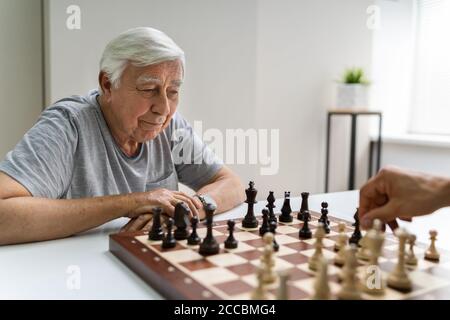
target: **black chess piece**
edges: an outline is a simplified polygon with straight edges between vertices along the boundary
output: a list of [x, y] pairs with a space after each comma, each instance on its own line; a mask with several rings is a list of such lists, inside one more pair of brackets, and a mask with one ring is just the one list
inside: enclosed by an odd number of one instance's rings
[[153, 220], [151, 229], [149, 232], [148, 236], [148, 240], [156, 241], [161, 240], [163, 239], [164, 235], [164, 234], [161, 223], [161, 219], [162, 209], [158, 207], [157, 207], [152, 210], [153, 216]]
[[322, 202], [321, 207], [321, 216], [318, 221], [318, 222], [323, 224], [323, 227], [326, 234], [329, 234], [330, 232], [330, 226], [329, 228], [330, 222], [328, 218], [328, 203], [326, 202]]
[[269, 212], [267, 209], [263, 209], [262, 212], [263, 217], [263, 221], [261, 227], [259, 228], [259, 232], [262, 237], [265, 233], [266, 233], [271, 231], [270, 227], [269, 216]]
[[275, 199], [273, 191], [269, 191], [269, 195], [267, 198], [267, 202], [268, 202], [266, 206], [268, 208], [269, 212], [269, 223], [275, 222], [276, 223], [277, 223], [277, 219], [274, 212], [275, 204], [276, 199]]
[[209, 203], [205, 205], [205, 209], [206, 219], [207, 232], [206, 236], [200, 245], [199, 250], [200, 255], [211, 255], [219, 253], [220, 248], [218, 243], [214, 237], [212, 232], [213, 220], [213, 215], [216, 208], [213, 204]]
[[[300, 210], [297, 216], [298, 220], [304, 221], [305, 217], [304, 212], [309, 210], [308, 200], [309, 194], [308, 192], [302, 192], [301, 194], [301, 198], [302, 198]], [[309, 219], [311, 219], [310, 215], [309, 214]]]
[[234, 238], [234, 234], [235, 221], [233, 220], [228, 220], [227, 224], [228, 226], [229, 235], [227, 239], [225, 241], [224, 245], [226, 249], [234, 249], [238, 247], [238, 241]]
[[359, 243], [362, 237], [362, 235], [360, 229], [360, 223], [359, 221], [358, 208], [355, 214], [354, 213], [354, 217], [355, 223], [354, 221], [355, 227], [354, 231], [349, 240], [349, 243], [352, 244], [359, 246]]
[[312, 233], [309, 227], [310, 214], [308, 210], [306, 210], [303, 212], [304, 222], [303, 220], [303, 225], [299, 232], [299, 238], [302, 239], [309, 239], [312, 237]]
[[170, 217], [169, 217], [166, 222], [167, 232], [162, 242], [162, 248], [166, 249], [169, 248], [174, 248], [176, 245], [176, 241], [173, 235], [172, 229], [173, 225], [173, 219]]
[[199, 220], [197, 216], [193, 216], [191, 219], [191, 221], [192, 231], [187, 240], [188, 245], [196, 245], [200, 244], [201, 240], [197, 233], [197, 227]]
[[187, 229], [189, 225], [189, 220], [190, 210], [187, 204], [183, 202], [179, 202], [175, 207], [174, 214], [174, 223], [177, 228], [174, 233], [175, 239], [178, 240], [183, 240], [187, 239], [188, 235], [188, 231]]
[[279, 245], [276, 241], [276, 236], [275, 238], [276, 232], [277, 224], [269, 221], [270, 231], [273, 235], [273, 248], [275, 252], [279, 251]]
[[249, 187], [249, 188], [245, 190], [247, 198], [245, 202], [248, 204], [247, 214], [242, 222], [242, 227], [247, 228], [256, 228], [258, 225], [258, 221], [255, 216], [254, 211], [254, 204], [256, 203], [256, 199], [257, 191], [254, 187], [254, 182], [250, 180]]
[[291, 216], [292, 210], [290, 204], [290, 192], [285, 192], [285, 196], [283, 205], [281, 209], [281, 215], [279, 216], [279, 220], [280, 222], [289, 223], [293, 221], [293, 219], [292, 214]]

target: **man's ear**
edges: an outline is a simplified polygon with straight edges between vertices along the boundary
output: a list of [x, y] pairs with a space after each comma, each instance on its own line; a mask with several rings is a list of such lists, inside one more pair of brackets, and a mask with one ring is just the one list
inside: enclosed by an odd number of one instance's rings
[[100, 71], [99, 76], [99, 84], [103, 94], [106, 98], [109, 98], [111, 94], [111, 89], [112, 85], [107, 74], [103, 71]]

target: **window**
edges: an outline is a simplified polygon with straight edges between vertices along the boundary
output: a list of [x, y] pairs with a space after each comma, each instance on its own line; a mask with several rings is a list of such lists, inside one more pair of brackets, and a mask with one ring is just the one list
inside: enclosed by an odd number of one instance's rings
[[412, 108], [409, 129], [410, 133], [429, 134], [441, 134], [450, 135], [450, 0], [417, 0], [416, 32], [412, 74], [413, 76], [411, 100]]

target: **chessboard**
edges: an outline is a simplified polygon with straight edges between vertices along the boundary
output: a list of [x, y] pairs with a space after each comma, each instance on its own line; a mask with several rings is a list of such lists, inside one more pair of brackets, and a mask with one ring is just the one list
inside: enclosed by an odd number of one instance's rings
[[[258, 284], [257, 271], [265, 245], [259, 231], [263, 219], [257, 214], [258, 228], [242, 228], [242, 220], [235, 220], [234, 237], [239, 243], [236, 249], [225, 249], [224, 243], [230, 232], [226, 221], [214, 221], [212, 225], [212, 234], [220, 245], [219, 254], [205, 256], [199, 255], [199, 245], [188, 245], [186, 240], [177, 241], [173, 248], [162, 249], [161, 241], [148, 240], [148, 232], [137, 232], [121, 233], [110, 235], [110, 251], [154, 289], [167, 299], [188, 299], [199, 300], [210, 299], [239, 300], [250, 299]], [[299, 239], [299, 231], [305, 223], [297, 218], [297, 212], [293, 212], [293, 221], [285, 223], [279, 222], [275, 233], [275, 238], [279, 248], [274, 254], [274, 268], [276, 272], [285, 270], [290, 277], [286, 283], [288, 300], [312, 299], [314, 292], [316, 273], [308, 268], [308, 262], [315, 252], [315, 238]], [[441, 249], [439, 262], [424, 260], [424, 254], [429, 245], [417, 243], [414, 249], [418, 262], [416, 266], [408, 268], [408, 275], [412, 283], [412, 289], [406, 292], [386, 287], [382, 295], [373, 295], [362, 292], [361, 299], [386, 299], [390, 300], [401, 299], [448, 299], [450, 295], [450, 255]], [[345, 233], [349, 237], [355, 232], [352, 223], [333, 217], [330, 209], [329, 224], [330, 231], [322, 240], [322, 254], [329, 262], [327, 276], [331, 299], [335, 298], [342, 285], [339, 275], [343, 269], [333, 264], [336, 253], [334, 247], [343, 230], [339, 230], [339, 223], [345, 223]], [[398, 240], [393, 234], [386, 232], [381, 256], [378, 261], [384, 280], [397, 267], [399, 247]], [[276, 299], [279, 285], [279, 279], [266, 287], [266, 299]], [[314, 234], [319, 225], [320, 214], [310, 210], [309, 227]], [[358, 277], [363, 278], [366, 262], [358, 259], [356, 273]], [[207, 234], [206, 224], [202, 222], [197, 227], [197, 233], [202, 239]]]

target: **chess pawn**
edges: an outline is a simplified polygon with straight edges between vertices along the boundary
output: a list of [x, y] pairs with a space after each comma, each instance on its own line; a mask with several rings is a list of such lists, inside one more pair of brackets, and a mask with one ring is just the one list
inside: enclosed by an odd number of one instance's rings
[[192, 231], [187, 240], [188, 245], [196, 245], [200, 244], [201, 240], [197, 233], [197, 227], [199, 220], [197, 216], [193, 216], [191, 219], [191, 223]]
[[405, 263], [409, 266], [415, 266], [418, 264], [418, 260], [414, 252], [414, 247], [416, 240], [416, 236], [412, 234], [407, 239], [409, 247], [409, 250], [406, 256]]
[[356, 245], [352, 244], [350, 246], [346, 246], [345, 251], [345, 263], [341, 273], [342, 283], [341, 290], [337, 294], [337, 298], [343, 300], [361, 300], [361, 292], [359, 291], [358, 284], [357, 275], [356, 277], [357, 260], [355, 255], [356, 251]]
[[288, 288], [287, 284], [290, 276], [286, 269], [282, 271], [280, 271], [278, 275], [279, 279], [279, 287], [278, 287], [276, 299], [279, 300], [289, 300]]
[[375, 219], [373, 224], [373, 228], [366, 233], [366, 239], [367, 249], [369, 253], [369, 263], [366, 269], [366, 274], [364, 278], [364, 282], [362, 285], [364, 291], [370, 294], [379, 295], [384, 294], [385, 290], [385, 284], [382, 276], [382, 272], [378, 265], [378, 260], [381, 255], [384, 241], [385, 237], [383, 232], [381, 231], [382, 227], [382, 223], [379, 219]]
[[328, 281], [328, 263], [326, 259], [322, 257], [319, 261], [318, 266], [319, 264], [318, 273], [315, 282], [314, 286], [315, 292], [313, 298], [315, 300], [329, 300], [330, 298], [330, 289]]
[[345, 233], [346, 226], [345, 223], [341, 222], [338, 225], [338, 229], [339, 233], [337, 241], [335, 243], [334, 247], [334, 251], [337, 252], [339, 251], [341, 247], [343, 247], [347, 244], [348, 238], [348, 237]]
[[357, 252], [356, 255], [357, 259], [363, 260], [364, 261], [368, 261], [370, 257], [370, 253], [368, 249], [368, 243], [367, 235], [368, 237], [368, 232], [366, 232], [366, 233], [361, 239], [359, 242], [360, 246], [361, 246]]
[[388, 286], [398, 290], [406, 292], [412, 290], [412, 283], [406, 271], [405, 264], [405, 251], [406, 239], [408, 238], [408, 234], [403, 228], [399, 228], [395, 230], [395, 234], [399, 241], [398, 260], [395, 268], [388, 277], [387, 282]]
[[437, 236], [437, 232], [438, 231], [434, 230], [429, 231], [431, 243], [430, 246], [426, 252], [425, 255], [425, 259], [428, 260], [435, 261], [439, 261], [440, 257], [440, 255], [436, 248], [435, 244]]
[[229, 235], [224, 244], [225, 248], [228, 249], [234, 249], [238, 247], [238, 242], [234, 237], [234, 232], [235, 222], [232, 220], [228, 220], [227, 224], [228, 226]]
[[261, 258], [261, 266], [263, 266], [264, 270], [263, 279], [263, 283], [267, 284], [271, 284], [275, 282], [276, 280], [276, 275], [274, 271], [275, 261], [273, 257], [273, 248], [271, 243], [270, 245], [266, 245], [262, 255]]
[[254, 300], [266, 300], [267, 298], [265, 285], [263, 281], [264, 271], [262, 266], [259, 266], [257, 270], [257, 286], [254, 290], [251, 295], [251, 299]]
[[170, 248], [174, 248], [176, 245], [176, 240], [173, 235], [172, 229], [173, 225], [173, 220], [170, 216], [167, 220], [166, 224], [167, 230], [166, 236], [163, 238], [161, 247], [165, 249]]
[[315, 251], [313, 255], [309, 260], [309, 264], [308, 265], [310, 270], [317, 271], [318, 269], [319, 263], [321, 258], [323, 258], [323, 251], [322, 253], [323, 243], [322, 243], [324, 236], [325, 238], [325, 233], [324, 228], [322, 223], [318, 223], [318, 226], [314, 235], [315, 239], [316, 239], [315, 246]]
[[302, 239], [309, 239], [312, 237], [312, 233], [309, 227], [309, 219], [310, 215], [308, 210], [305, 210], [303, 213], [304, 220], [303, 225], [299, 232], [299, 238]]

